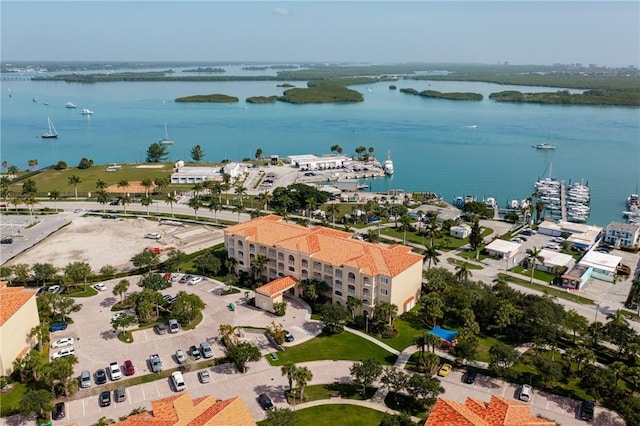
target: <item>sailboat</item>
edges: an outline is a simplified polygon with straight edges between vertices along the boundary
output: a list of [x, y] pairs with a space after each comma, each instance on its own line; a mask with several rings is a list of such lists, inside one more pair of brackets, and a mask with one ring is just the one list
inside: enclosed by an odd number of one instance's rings
[[[553, 144], [546, 142], [544, 143], [539, 143], [535, 145], [532, 145], [532, 148], [533, 147], [540, 150], [548, 150], [557, 148]], [[549, 132], [547, 140], [550, 141], [550, 129]]]
[[165, 138], [159, 140], [159, 145], [164, 146], [173, 145], [174, 142], [173, 141], [169, 139], [168, 134], [167, 125], [165, 121]]
[[48, 124], [49, 130], [48, 132], [42, 133], [41, 137], [44, 139], [55, 138], [59, 137], [58, 136], [57, 132], [51, 119], [48, 116]]

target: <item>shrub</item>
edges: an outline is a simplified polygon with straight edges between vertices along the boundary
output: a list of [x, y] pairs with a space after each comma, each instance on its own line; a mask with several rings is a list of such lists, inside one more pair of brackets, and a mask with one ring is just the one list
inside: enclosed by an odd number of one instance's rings
[[59, 161], [54, 167], [55, 170], [64, 170], [68, 168], [67, 163], [63, 161]]
[[78, 167], [78, 169], [87, 169], [91, 167], [94, 163], [93, 160], [83, 157], [80, 161]]

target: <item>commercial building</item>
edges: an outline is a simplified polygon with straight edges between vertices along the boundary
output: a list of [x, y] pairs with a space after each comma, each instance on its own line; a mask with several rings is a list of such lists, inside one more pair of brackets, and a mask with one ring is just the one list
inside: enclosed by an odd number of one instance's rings
[[567, 289], [580, 290], [586, 283], [591, 276], [592, 268], [585, 266], [579, 265], [573, 265], [573, 268], [561, 276], [561, 286]]
[[32, 328], [40, 324], [35, 297], [36, 292], [32, 290], [28, 290], [23, 287], [7, 287], [7, 282], [2, 281], [0, 287], [0, 375], [9, 375], [12, 371], [14, 360], [23, 357], [31, 348], [28, 335], [30, 334]]
[[612, 222], [607, 226], [604, 241], [616, 247], [630, 247], [638, 245], [640, 241], [640, 225], [636, 224], [615, 222]]
[[590, 276], [594, 278], [609, 282], [613, 282], [615, 277], [618, 265], [622, 262], [622, 257], [594, 251], [593, 250], [586, 253], [584, 257], [577, 263], [580, 265], [591, 269], [591, 273]]
[[343, 168], [352, 162], [351, 158], [340, 155], [326, 155], [321, 157], [311, 154], [306, 154], [304, 155], [294, 155], [286, 157], [286, 162], [295, 167], [298, 167], [302, 170], [321, 170]]
[[542, 249], [539, 254], [543, 262], [537, 261], [535, 267], [536, 269], [550, 273], [555, 273], [560, 268], [565, 272], [571, 269], [575, 265], [575, 260], [572, 256], [552, 250]]
[[177, 169], [171, 176], [171, 184], [187, 184], [202, 183], [206, 181], [222, 181], [222, 175], [220, 172], [220, 168], [216, 167], [195, 167], [185, 166]]
[[601, 237], [603, 232], [603, 228], [597, 226], [564, 221], [552, 222], [554, 221], [543, 221], [538, 225], [537, 230], [538, 234], [553, 236], [561, 236], [568, 235], [567, 239], [575, 248], [587, 251], [596, 244]]
[[[401, 314], [414, 306], [420, 294], [423, 257], [411, 251], [410, 247], [395, 244], [391, 245], [375, 244], [352, 238], [351, 233], [318, 226], [309, 228], [284, 221], [280, 216], [269, 215], [229, 227], [224, 230], [226, 248], [229, 258], [235, 259], [237, 270], [250, 272], [258, 257], [262, 260], [259, 274], [271, 282], [257, 290], [256, 305], [270, 311], [275, 300], [282, 295], [302, 296], [303, 289], [294, 282], [307, 279], [324, 280], [331, 288], [331, 297], [334, 303], [344, 305], [349, 295], [363, 301], [358, 313], [368, 316], [379, 302], [388, 302], [397, 305]], [[281, 277], [290, 277], [285, 280]]]
[[496, 239], [486, 246], [485, 250], [488, 256], [499, 258], [505, 260], [507, 267], [511, 267], [515, 266], [518, 262], [517, 255], [521, 246], [521, 244], [509, 241], [502, 240], [500, 239]]
[[167, 426], [190, 425], [215, 426], [255, 426], [256, 423], [248, 409], [240, 397], [235, 397], [224, 400], [217, 400], [211, 395], [192, 399], [188, 391], [180, 394], [157, 400], [152, 401], [152, 409], [148, 412], [132, 415], [126, 419], [113, 424], [119, 426], [141, 426], [160, 425]]
[[509, 426], [513, 425], [532, 426], [555, 426], [556, 422], [531, 415], [531, 405], [522, 402], [492, 395], [489, 403], [469, 397], [468, 396], [464, 404], [439, 397], [423, 426], [442, 426], [446, 425], [467, 426]]

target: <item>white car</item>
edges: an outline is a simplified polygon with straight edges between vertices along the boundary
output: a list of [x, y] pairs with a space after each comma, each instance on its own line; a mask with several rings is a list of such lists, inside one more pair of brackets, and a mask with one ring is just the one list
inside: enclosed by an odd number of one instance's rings
[[157, 240], [161, 239], [161, 235], [157, 233], [149, 233], [145, 235], [145, 238], [150, 239]]
[[99, 283], [94, 285], [94, 288], [99, 291], [106, 291], [107, 289], [106, 285], [103, 283]]
[[49, 292], [52, 293], [56, 294], [61, 292], [61, 287], [58, 285], [52, 285], [54, 286], [50, 286], [48, 289]]
[[51, 344], [51, 348], [54, 349], [61, 348], [69, 346], [72, 346], [74, 343], [74, 338], [70, 337], [66, 337], [68, 338], [63, 338], [56, 341]]
[[117, 362], [113, 362], [109, 364], [109, 368], [111, 379], [112, 380], [118, 380], [122, 377], [122, 373], [119, 365]]
[[72, 347], [68, 347], [63, 349], [62, 349], [52, 355], [52, 359], [56, 359], [68, 356], [74, 355], [74, 348]]
[[178, 349], [176, 352], [176, 356], [177, 362], [181, 364], [185, 362], [187, 359], [187, 357], [185, 353], [182, 349]]
[[176, 371], [171, 374], [171, 380], [173, 383], [174, 387], [177, 392], [180, 392], [186, 389], [186, 386], [182, 373], [178, 371]]
[[198, 377], [202, 384], [203, 383], [208, 383], [211, 381], [211, 377], [209, 371], [207, 370], [202, 370], [198, 372]]
[[188, 281], [188, 285], [195, 285], [203, 281], [203, 278], [198, 276], [192, 278]]

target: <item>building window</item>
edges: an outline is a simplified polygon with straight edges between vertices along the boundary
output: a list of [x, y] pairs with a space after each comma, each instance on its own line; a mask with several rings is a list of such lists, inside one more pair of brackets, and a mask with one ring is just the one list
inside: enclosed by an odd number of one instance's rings
[[338, 278], [342, 278], [342, 270], [340, 269], [336, 269], [335, 272], [335, 276]]
[[293, 255], [289, 255], [288, 260], [289, 265], [291, 265], [295, 264], [295, 259]]
[[314, 272], [313, 279], [320, 280], [322, 279], [322, 277], [320, 273], [318, 272]]
[[329, 284], [331, 284], [333, 282], [333, 278], [331, 276], [327, 275], [324, 276], [324, 281]]
[[342, 282], [338, 280], [336, 280], [334, 284], [334, 288], [340, 290], [342, 289]]
[[280, 271], [284, 271], [284, 264], [282, 263], [278, 263], [278, 270]]
[[314, 262], [313, 265], [313, 269], [316, 270], [320, 271], [321, 269], [321, 263], [319, 262]]
[[244, 258], [244, 253], [241, 251], [238, 252], [238, 257], [240, 258]]
[[306, 259], [302, 259], [302, 263], [301, 263], [303, 268], [308, 268], [308, 260]]
[[282, 253], [278, 253], [277, 259], [279, 260], [277, 261], [284, 261], [284, 254]]
[[349, 272], [348, 275], [348, 282], [351, 283], [355, 283], [355, 274], [351, 272]]
[[380, 276], [380, 283], [384, 285], [388, 285], [390, 280], [388, 279], [390, 278], [382, 276], [381, 278]]
[[249, 252], [251, 253], [255, 253], [255, 246], [254, 244], [250, 244], [249, 247]]
[[354, 294], [355, 296], [355, 286], [351, 285], [348, 285], [348, 294], [353, 296]]
[[294, 272], [295, 272], [295, 267], [293, 266], [289, 266], [288, 269], [289, 271]]
[[229, 248], [229, 249], [228, 253], [230, 257], [234, 257], [235, 255], [235, 250], [233, 248]]
[[254, 260], [255, 258], [255, 254], [250, 254], [249, 258], [251, 259], [249, 260]]
[[367, 298], [370, 297], [370, 290], [368, 289], [363, 289], [363, 298]]
[[276, 250], [274, 249], [269, 249], [268, 253], [269, 257], [275, 258], [276, 256]]
[[380, 289], [380, 294], [386, 296], [388, 296], [388, 289]]
[[239, 240], [238, 243], [238, 247], [239, 249], [243, 248], [243, 242]]
[[303, 269], [301, 272], [301, 275], [302, 279], [307, 279], [308, 277], [308, 271]]
[[334, 294], [341, 297], [342, 296], [342, 292], [340, 291], [335, 291]]
[[228, 239], [228, 246], [234, 246], [234, 240], [235, 239], [232, 238]]
[[260, 246], [259, 249], [259, 253], [263, 255], [266, 255], [267, 251], [266, 247], [262, 246]]
[[332, 266], [328, 265], [325, 265], [324, 268], [324, 272], [327, 273], [331, 274], [333, 269]]
[[370, 285], [370, 278], [366, 276], [364, 277], [363, 278], [363, 284], [366, 285]]

